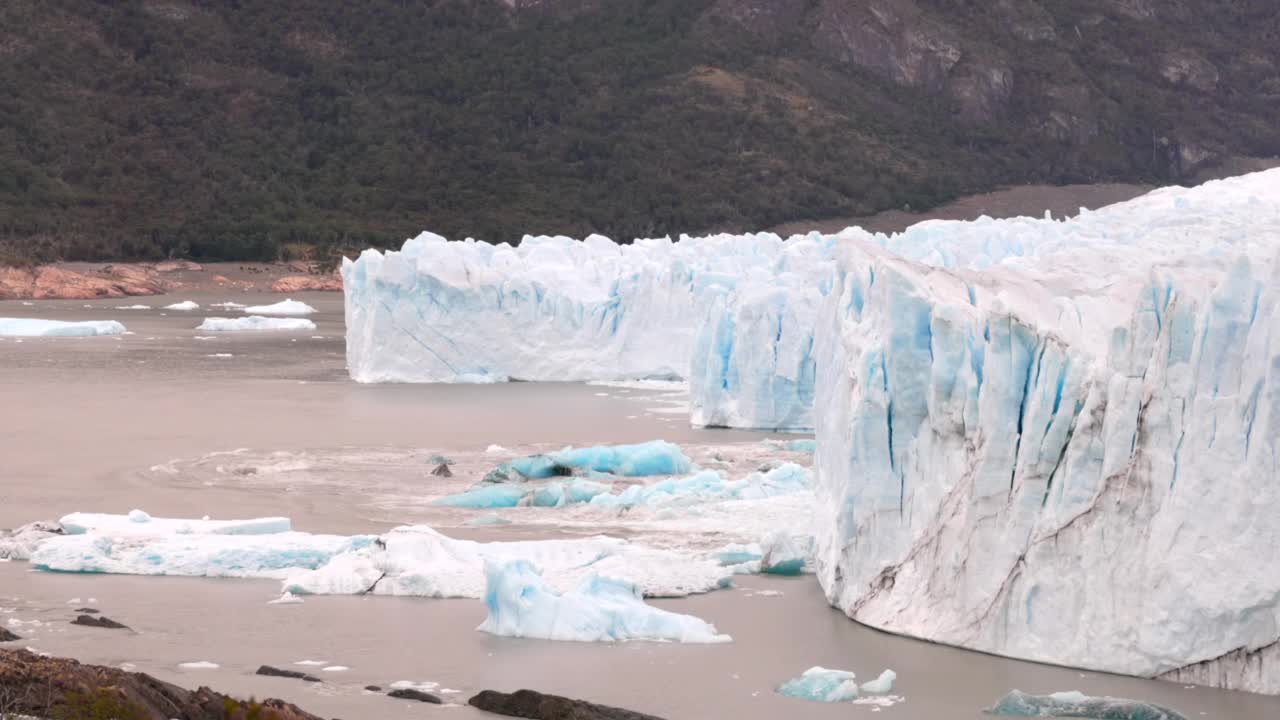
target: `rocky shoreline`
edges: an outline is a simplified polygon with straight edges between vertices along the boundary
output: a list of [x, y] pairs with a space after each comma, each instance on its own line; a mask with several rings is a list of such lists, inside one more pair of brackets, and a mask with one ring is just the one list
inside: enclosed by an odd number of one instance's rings
[[0, 267], [0, 300], [73, 299], [95, 299], [158, 295], [179, 291], [227, 290], [243, 292], [296, 293], [306, 291], [342, 291], [342, 282], [339, 273], [321, 273], [313, 266], [305, 262], [244, 264], [224, 263], [201, 265], [184, 259], [154, 263], [116, 263], [103, 265], [80, 263], [63, 263], [33, 267]]

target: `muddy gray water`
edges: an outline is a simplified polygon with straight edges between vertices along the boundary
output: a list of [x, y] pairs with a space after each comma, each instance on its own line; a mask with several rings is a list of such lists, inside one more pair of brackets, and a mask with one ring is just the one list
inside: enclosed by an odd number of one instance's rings
[[[655, 604], [708, 619], [735, 639], [728, 645], [554, 643], [491, 637], [474, 630], [485, 614], [480, 601], [368, 597], [312, 597], [302, 605], [267, 606], [279, 588], [276, 582], [47, 574], [17, 563], [0, 563], [0, 617], [42, 623], [13, 626], [33, 648], [95, 663], [124, 664], [191, 687], [202, 683], [228, 692], [285, 698], [323, 715], [347, 718], [482, 717], [470, 708], [428, 707], [361, 692], [364, 685], [426, 680], [460, 692], [446, 696], [459, 702], [477, 689], [530, 687], [633, 708], [672, 718], [844, 718], [873, 712], [904, 719], [977, 720], [982, 708], [1013, 687], [1040, 692], [1067, 690], [1132, 697], [1173, 706], [1190, 717], [1248, 720], [1280, 717], [1280, 699], [1096, 674], [1001, 659], [894, 637], [860, 627], [827, 606], [813, 578], [741, 578], [736, 589]], [[196, 488], [149, 470], [154, 465], [242, 447], [266, 451], [363, 446], [413, 451], [538, 443], [667, 440], [704, 443], [756, 442], [760, 434], [688, 429], [679, 415], [647, 413], [623, 391], [600, 397], [597, 388], [575, 385], [421, 386], [358, 386], [344, 378], [340, 295], [298, 296], [319, 308], [315, 333], [216, 336], [192, 330], [207, 313], [113, 310], [137, 302], [158, 306], [181, 297], [116, 301], [0, 302], [0, 316], [122, 320], [134, 334], [118, 338], [0, 341], [0, 528], [78, 510], [122, 512], [140, 506], [157, 515], [290, 515], [299, 529], [335, 532], [375, 531], [389, 524], [387, 517], [366, 517], [342, 493], [236, 487]], [[896, 692], [906, 699], [894, 707], [830, 706], [780, 698], [772, 688], [813, 665], [851, 669], [867, 680], [889, 666], [899, 673]], [[324, 673], [321, 686], [251, 675], [259, 664], [286, 666], [308, 658], [350, 668]], [[88, 599], [134, 632], [75, 627], [66, 623]], [[217, 662], [217, 670], [181, 670], [180, 662]], [[192, 296], [203, 304], [238, 297]], [[529, 530], [486, 529], [495, 536]]]

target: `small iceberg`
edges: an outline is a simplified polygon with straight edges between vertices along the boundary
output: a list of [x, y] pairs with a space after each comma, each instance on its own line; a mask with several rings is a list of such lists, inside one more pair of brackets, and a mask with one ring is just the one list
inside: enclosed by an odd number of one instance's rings
[[591, 471], [627, 477], [670, 475], [684, 474], [692, 470], [692, 461], [674, 444], [659, 440], [628, 445], [604, 445], [579, 448], [566, 448], [557, 452], [518, 458], [500, 466], [485, 477], [489, 482], [516, 481], [574, 475], [575, 472], [586, 473]]
[[853, 672], [829, 669], [816, 666], [805, 671], [802, 675], [783, 684], [777, 690], [778, 694], [790, 697], [813, 701], [832, 703], [853, 701], [859, 697], [859, 687]]
[[886, 669], [874, 680], [863, 683], [860, 687], [860, 691], [865, 694], [874, 695], [887, 695], [892, 691], [897, 675], [892, 669]]
[[988, 709], [988, 713], [999, 716], [1032, 717], [1087, 718], [1095, 720], [1186, 720], [1185, 716], [1171, 709], [1140, 701], [1107, 697], [1091, 697], [1077, 691], [1058, 692], [1047, 695], [1033, 695], [1017, 690], [1013, 690]]
[[126, 332], [125, 325], [115, 321], [92, 321], [74, 322], [19, 318], [0, 318], [0, 336], [17, 337], [74, 337], [120, 335]]
[[303, 318], [270, 318], [257, 315], [253, 315], [243, 318], [230, 318], [208, 317], [195, 329], [199, 331], [216, 332], [271, 331], [292, 331], [315, 330], [316, 326], [314, 322]]
[[249, 314], [287, 316], [301, 316], [318, 312], [315, 308], [303, 302], [288, 299], [274, 304], [256, 306], [242, 307], [242, 312]]
[[493, 560], [486, 563], [487, 584], [484, 599], [488, 612], [487, 619], [478, 627], [480, 631], [502, 636], [585, 642], [610, 642], [632, 640], [661, 640], [688, 643], [720, 643], [732, 641], [729, 636], [718, 633], [714, 626], [698, 618], [657, 609], [644, 602], [634, 583], [591, 574], [574, 590], [559, 595], [548, 586], [535, 566], [527, 560]]
[[61, 518], [59, 522], [64, 532], [69, 535], [85, 534], [92, 532], [108, 534], [141, 534], [145, 535], [180, 534], [260, 535], [291, 532], [291, 519], [283, 517], [270, 517], [241, 520], [177, 519], [154, 518], [142, 510], [135, 509], [127, 515], [120, 515], [93, 513], [72, 513]]
[[198, 310], [201, 306], [197, 303], [190, 300], [180, 302], [165, 306], [164, 307], [165, 310], [185, 311], [191, 311]]
[[122, 310], [150, 310], [152, 306], [140, 304], [136, 304], [134, 305], [123, 306], [116, 308]]

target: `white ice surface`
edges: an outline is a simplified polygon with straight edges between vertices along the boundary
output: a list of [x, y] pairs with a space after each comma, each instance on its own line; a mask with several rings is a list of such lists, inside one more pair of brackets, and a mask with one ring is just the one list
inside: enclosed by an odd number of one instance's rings
[[303, 302], [288, 299], [269, 305], [265, 305], [242, 307], [242, 312], [249, 314], [283, 316], [303, 316], [317, 312], [315, 308]]
[[165, 306], [162, 309], [180, 311], [191, 311], [198, 310], [201, 306], [197, 303], [191, 300], [187, 300]]
[[316, 326], [313, 321], [303, 318], [271, 318], [255, 315], [241, 318], [230, 318], [208, 317], [195, 329], [199, 331], [216, 332], [266, 331], [292, 331], [315, 330]]
[[723, 643], [732, 640], [701, 619], [654, 608], [643, 601], [641, 590], [632, 583], [592, 573], [582, 579], [577, 588], [559, 593], [544, 580], [535, 566], [526, 559], [488, 560], [485, 569], [487, 581], [484, 599], [488, 614], [478, 630], [496, 635], [566, 641], [593, 642], [609, 642], [633, 640], [661, 640], [688, 643]]
[[73, 337], [111, 335], [119, 335], [126, 332], [125, 325], [115, 321], [92, 321], [74, 322], [21, 318], [0, 318], [0, 336], [15, 337]]

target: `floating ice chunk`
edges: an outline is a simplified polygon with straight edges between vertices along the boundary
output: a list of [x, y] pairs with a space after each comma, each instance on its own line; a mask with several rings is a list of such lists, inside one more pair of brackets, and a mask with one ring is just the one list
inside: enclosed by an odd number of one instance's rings
[[289, 592], [284, 592], [281, 596], [275, 599], [268, 601], [267, 605], [280, 605], [301, 604], [305, 601], [303, 599]]
[[812, 480], [811, 471], [798, 465], [786, 463], [766, 472], [755, 472], [738, 481], [727, 481], [718, 471], [706, 470], [687, 477], [666, 479], [649, 485], [631, 485], [618, 494], [598, 494], [589, 501], [593, 506], [623, 508], [637, 506], [685, 505], [717, 500], [755, 500], [799, 493], [809, 490]]
[[193, 311], [200, 308], [199, 304], [190, 300], [184, 301], [164, 306], [164, 310], [187, 311]]
[[335, 665], [322, 668], [321, 672], [345, 672], [350, 670], [348, 666]]
[[862, 684], [859, 689], [862, 693], [874, 695], [886, 695], [891, 692], [897, 676], [895, 672], [890, 669], [886, 669], [875, 679]]
[[126, 332], [125, 326], [115, 321], [93, 321], [73, 322], [20, 318], [0, 318], [0, 336], [17, 337], [71, 337], [120, 335]]
[[490, 444], [485, 450], [486, 453], [491, 454], [498, 454], [508, 452], [507, 449], [500, 445], [494, 444]]
[[533, 564], [525, 560], [493, 561], [486, 563], [487, 586], [484, 599], [489, 615], [478, 629], [495, 635], [584, 642], [639, 640], [666, 640], [689, 643], [727, 643], [732, 639], [715, 631], [715, 627], [698, 618], [657, 609], [645, 604], [635, 584], [591, 574], [575, 590], [559, 594], [549, 587]]
[[846, 702], [856, 699], [859, 694], [859, 687], [852, 672], [828, 669], [816, 666], [805, 671], [802, 675], [783, 684], [777, 689], [777, 693], [785, 696], [814, 701], [831, 703], [838, 702]]
[[693, 464], [675, 444], [659, 440], [644, 443], [629, 445], [606, 445], [578, 448], [569, 448], [556, 452], [518, 458], [502, 465], [491, 474], [494, 478], [505, 477], [515, 479], [539, 479], [571, 474], [575, 471], [585, 472], [594, 471], [620, 476], [643, 476], [676, 475], [688, 472]]
[[257, 315], [252, 315], [244, 318], [230, 318], [208, 317], [195, 329], [199, 331], [216, 332], [269, 331], [304, 331], [317, 329], [315, 323], [304, 318], [270, 318]]
[[178, 663], [178, 668], [186, 670], [215, 670], [220, 668], [220, 665], [216, 663], [208, 661], [195, 661], [191, 662]]
[[813, 554], [814, 544], [814, 537], [810, 534], [776, 531], [765, 538], [760, 544], [763, 549], [762, 568], [763, 572], [780, 575], [797, 575], [802, 573]]
[[525, 488], [519, 486], [501, 485], [488, 485], [475, 488], [462, 493], [442, 497], [433, 501], [434, 504], [454, 507], [475, 508], [503, 508], [516, 507], [529, 491]]
[[45, 522], [34, 522], [11, 531], [0, 531], [0, 559], [9, 560], [27, 560], [35, 547], [46, 539], [59, 536], [64, 530], [57, 523]]
[[468, 519], [463, 525], [475, 527], [506, 525], [511, 524], [512, 521], [495, 515], [488, 515]]
[[282, 517], [271, 517], [240, 520], [210, 520], [153, 518], [141, 510], [134, 510], [126, 516], [94, 513], [72, 513], [61, 518], [60, 524], [64, 532], [70, 535], [89, 533], [116, 534], [210, 534], [233, 535], [260, 535], [290, 532], [291, 528], [291, 519]]
[[727, 586], [731, 574], [712, 561], [649, 548], [613, 538], [597, 537], [580, 539], [481, 543], [450, 538], [426, 526], [402, 526], [355, 550], [336, 555], [327, 564], [313, 571], [296, 572], [288, 576], [281, 589], [298, 594], [368, 594], [402, 596], [478, 598], [484, 593], [486, 560], [526, 559], [539, 567], [556, 589], [570, 589], [590, 573], [597, 572], [630, 581], [649, 597], [674, 597], [714, 590]]
[[561, 507], [565, 505], [589, 502], [593, 498], [610, 491], [611, 486], [607, 484], [576, 478], [569, 482], [552, 482], [533, 491], [530, 495], [530, 504], [537, 507]]
[[317, 667], [330, 665], [327, 660], [308, 660], [295, 661], [293, 665]]
[[212, 577], [283, 578], [300, 569], [311, 569], [324, 566], [332, 557], [364, 547], [374, 540], [370, 535], [349, 537], [289, 532], [260, 535], [184, 534], [147, 535], [122, 533], [103, 534], [93, 533], [51, 537], [39, 543], [31, 553], [30, 561], [36, 569], [61, 572]]
[[286, 316], [302, 316], [317, 312], [315, 308], [303, 302], [287, 299], [274, 304], [257, 306], [242, 307], [242, 311], [247, 314]]
[[122, 310], [150, 310], [151, 306], [139, 304], [124, 306], [116, 308]]
[[416, 690], [422, 692], [434, 692], [439, 687], [439, 683], [428, 681], [418, 682], [412, 681], [403, 680], [392, 682], [388, 687], [393, 690], [399, 689]]
[[801, 452], [814, 453], [816, 450], [816, 441], [813, 439], [802, 439], [789, 441], [785, 443], [784, 448], [789, 451], [796, 452]]
[[763, 560], [764, 554], [759, 544], [729, 544], [714, 552], [713, 556], [723, 566], [736, 566], [751, 563], [758, 563]]
[[227, 302], [219, 303], [213, 303], [209, 307], [230, 309], [235, 309], [244, 308], [246, 305], [230, 301]]
[[1077, 691], [1055, 693], [1048, 695], [1034, 695], [1015, 690], [1007, 694], [987, 711], [993, 715], [1023, 717], [1091, 718], [1097, 720], [1186, 720], [1185, 716], [1171, 709], [1139, 701], [1105, 697], [1091, 697]]

